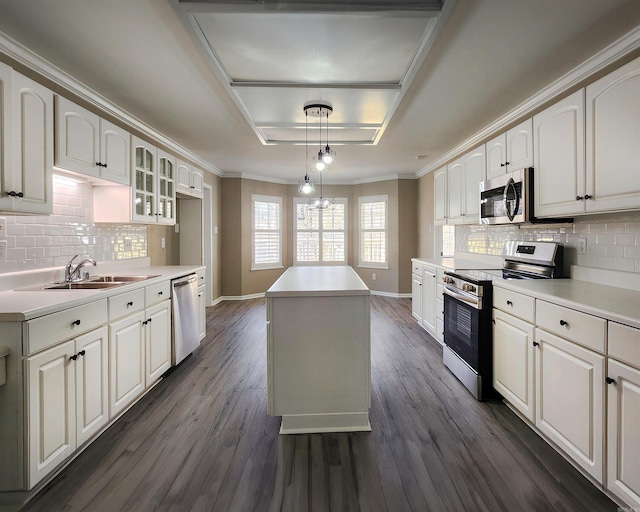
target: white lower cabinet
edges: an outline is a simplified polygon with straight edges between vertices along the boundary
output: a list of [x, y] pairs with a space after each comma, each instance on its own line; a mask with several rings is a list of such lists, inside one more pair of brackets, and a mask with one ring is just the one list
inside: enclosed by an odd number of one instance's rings
[[435, 336], [436, 330], [436, 268], [424, 265], [423, 264], [422, 277], [422, 325], [429, 333]]
[[603, 440], [605, 431], [604, 416], [605, 357], [536, 327], [535, 334], [536, 346], [536, 427], [550, 439], [568, 453], [574, 461], [599, 482], [603, 484], [604, 452]]
[[534, 366], [534, 326], [531, 324], [497, 309], [493, 309], [493, 386], [512, 406], [531, 422], [535, 421], [535, 410], [534, 401], [535, 395]]
[[80, 446], [105, 426], [109, 420], [107, 405], [108, 390], [107, 327], [102, 327], [25, 359], [26, 386], [28, 397], [28, 487], [31, 488], [74, 452]]
[[110, 418], [114, 417], [124, 410], [139, 395], [145, 390], [145, 344], [144, 329], [145, 311], [141, 311], [110, 324], [109, 342], [110, 378], [110, 393], [109, 406]]
[[640, 451], [640, 370], [609, 358], [607, 371], [608, 393], [607, 451], [608, 457], [607, 466], [608, 470], [607, 479], [607, 485], [608, 489], [623, 499], [630, 505], [636, 508], [640, 508], [640, 465], [638, 458]]
[[422, 276], [414, 273], [412, 276], [412, 315], [418, 322], [422, 322]]
[[145, 387], [148, 387], [160, 378], [171, 366], [171, 301], [167, 300], [150, 308], [146, 309], [145, 314], [144, 326], [146, 362]]

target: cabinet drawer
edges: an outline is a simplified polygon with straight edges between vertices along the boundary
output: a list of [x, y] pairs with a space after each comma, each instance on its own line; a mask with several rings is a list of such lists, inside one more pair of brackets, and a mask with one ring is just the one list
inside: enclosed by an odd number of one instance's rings
[[205, 285], [206, 273], [206, 269], [202, 269], [197, 271], [198, 282], [198, 286], [203, 286]]
[[493, 307], [503, 311], [526, 321], [530, 323], [534, 323], [535, 317], [535, 298], [498, 287], [493, 287]]
[[605, 353], [606, 321], [607, 320], [561, 306], [549, 303], [541, 300], [536, 300], [536, 325], [550, 332], [561, 336], [583, 346], [593, 349], [601, 353]]
[[104, 299], [54, 313], [25, 322], [24, 347], [25, 356], [89, 331], [107, 322], [107, 301]]
[[608, 355], [640, 369], [640, 329], [609, 321], [608, 326]]
[[423, 274], [422, 273], [422, 264], [418, 262], [414, 261], [412, 261], [412, 273], [419, 275]]
[[145, 307], [149, 307], [162, 301], [170, 298], [170, 281], [169, 280], [153, 285], [147, 286], [145, 289]]
[[145, 294], [145, 289], [138, 289], [132, 291], [110, 297], [108, 299], [109, 320], [112, 321], [143, 309], [144, 308]]

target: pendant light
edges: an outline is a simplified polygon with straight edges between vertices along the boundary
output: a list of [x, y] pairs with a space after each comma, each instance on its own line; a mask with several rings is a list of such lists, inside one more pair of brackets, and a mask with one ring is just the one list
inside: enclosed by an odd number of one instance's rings
[[[326, 148], [333, 155], [328, 143], [328, 118], [333, 110], [330, 105], [323, 103], [309, 103], [304, 106], [306, 125], [307, 128], [308, 115], [314, 116], [319, 118], [319, 153], [313, 158], [314, 164], [314, 168], [320, 172], [320, 195], [308, 201], [307, 207], [311, 210], [321, 210], [330, 209], [335, 203], [335, 199], [324, 197], [323, 192], [323, 181], [322, 172], [328, 168], [324, 160], [325, 152], [323, 152], [321, 136], [322, 136], [322, 119], [325, 115], [327, 119], [327, 141]], [[299, 189], [304, 186], [304, 182], [308, 177], [308, 173], [299, 182]], [[308, 143], [308, 139], [305, 141]]]
[[332, 150], [329, 145], [329, 133], [328, 122], [329, 112], [330, 111], [326, 110], [326, 114], [327, 118], [326, 127], [327, 132], [326, 143], [327, 143], [322, 157], [323, 161], [326, 165], [329, 165], [336, 161], [336, 156], [335, 151]]
[[319, 150], [317, 155], [314, 159], [314, 165], [316, 170], [320, 172], [325, 170], [327, 167], [323, 157], [322, 144], [321, 138], [322, 132], [321, 126], [322, 116], [322, 107], [320, 107], [319, 112], [320, 112], [319, 117]]
[[315, 183], [311, 179], [308, 174], [308, 168], [307, 170], [308, 162], [308, 113], [305, 108], [305, 176], [298, 181], [298, 191], [303, 194], [307, 195], [313, 193], [315, 190]]

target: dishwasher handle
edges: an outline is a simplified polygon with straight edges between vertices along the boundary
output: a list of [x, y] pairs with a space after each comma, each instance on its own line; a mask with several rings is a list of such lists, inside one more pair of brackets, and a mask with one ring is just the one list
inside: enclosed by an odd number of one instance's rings
[[173, 287], [177, 287], [184, 286], [197, 281], [197, 276], [196, 274], [192, 274], [176, 280], [172, 280], [172, 285]]

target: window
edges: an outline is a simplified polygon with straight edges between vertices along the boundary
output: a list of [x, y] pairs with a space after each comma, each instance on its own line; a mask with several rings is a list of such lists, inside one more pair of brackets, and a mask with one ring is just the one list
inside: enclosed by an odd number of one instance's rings
[[294, 198], [294, 211], [295, 215], [294, 228], [294, 261], [296, 265], [338, 264], [342, 265], [346, 264], [346, 221], [347, 199], [336, 199], [333, 207], [326, 210], [315, 210], [307, 208], [308, 198]]
[[257, 195], [253, 194], [252, 199], [252, 270], [282, 268], [282, 198], [278, 197]]
[[388, 268], [387, 242], [388, 238], [387, 234], [388, 222], [388, 195], [359, 197], [359, 266], [363, 267], [382, 268]]

